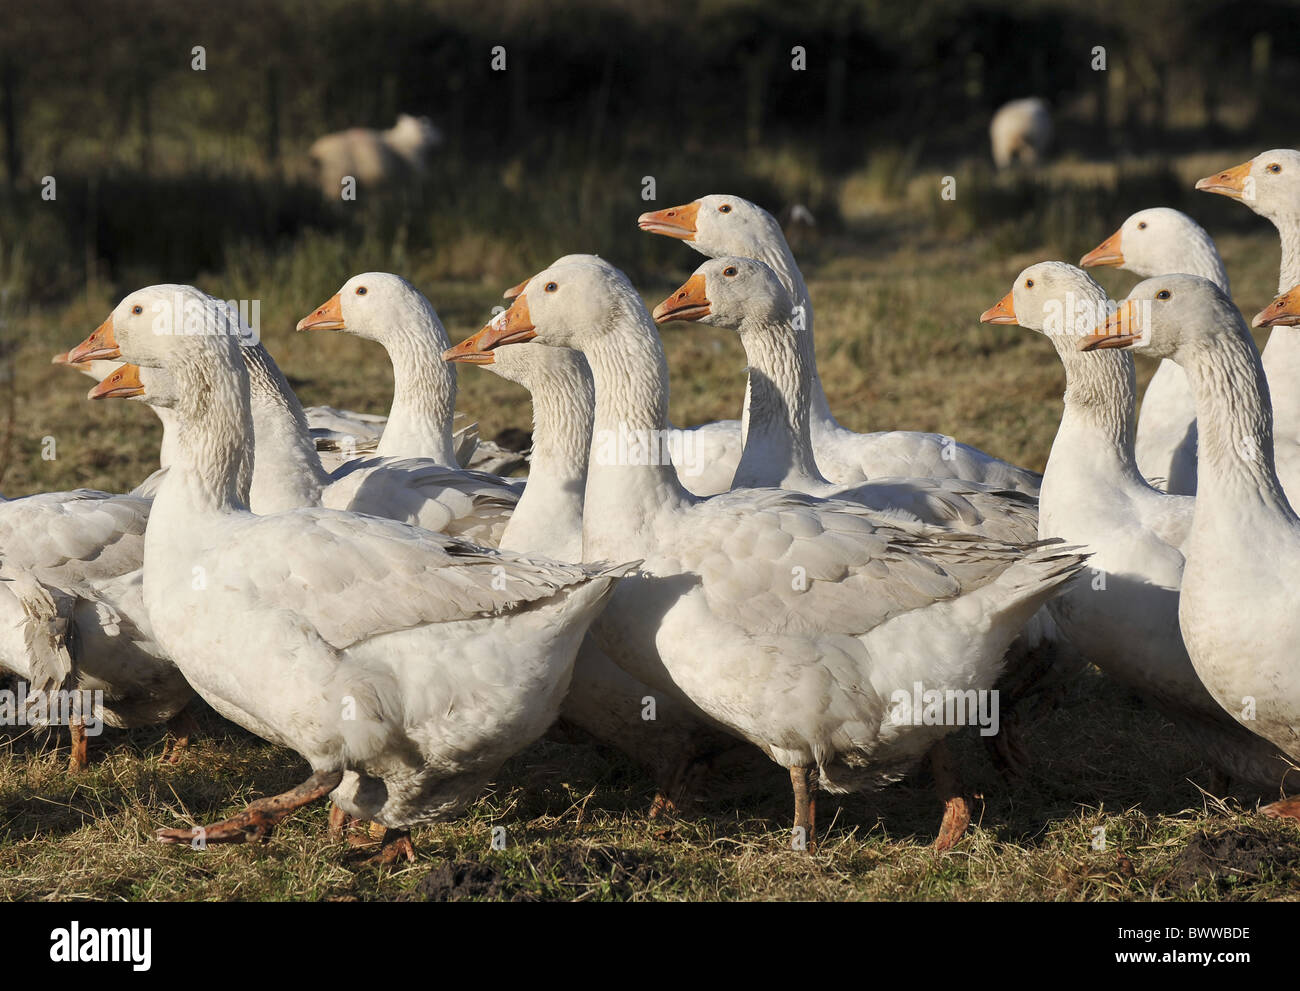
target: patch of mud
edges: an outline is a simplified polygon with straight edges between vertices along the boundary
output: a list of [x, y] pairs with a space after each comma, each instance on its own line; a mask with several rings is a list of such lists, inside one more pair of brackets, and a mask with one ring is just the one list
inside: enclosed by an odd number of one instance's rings
[[1286, 837], [1279, 837], [1249, 826], [1235, 826], [1212, 834], [1202, 830], [1193, 835], [1172, 871], [1163, 880], [1163, 885], [1177, 892], [1190, 892], [1200, 885], [1203, 890], [1229, 900], [1248, 897], [1256, 886], [1262, 883], [1300, 883], [1300, 841]]

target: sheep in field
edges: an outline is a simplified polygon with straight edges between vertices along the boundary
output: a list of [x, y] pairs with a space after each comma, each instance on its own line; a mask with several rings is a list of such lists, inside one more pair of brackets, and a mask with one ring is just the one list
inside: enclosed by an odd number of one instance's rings
[[366, 128], [354, 128], [320, 137], [310, 148], [309, 154], [315, 165], [322, 193], [328, 200], [341, 197], [344, 177], [353, 176], [357, 186], [375, 189], [399, 187], [417, 182], [423, 174], [428, 153], [442, 142], [442, 134], [427, 118], [401, 114], [392, 128], [382, 131]]
[[1013, 163], [1032, 165], [1045, 160], [1053, 129], [1050, 113], [1046, 102], [1039, 98], [1033, 97], [1008, 102], [995, 113], [990, 125], [990, 135], [993, 157], [999, 169], [1010, 167]]

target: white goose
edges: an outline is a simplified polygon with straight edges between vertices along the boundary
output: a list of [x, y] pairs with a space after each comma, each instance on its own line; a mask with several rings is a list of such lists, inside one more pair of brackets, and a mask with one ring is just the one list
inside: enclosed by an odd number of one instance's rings
[[[667, 401], [666, 361], [650, 314], [622, 273], [590, 265], [572, 264], [548, 269], [533, 278], [505, 315], [482, 330], [483, 349], [531, 339], [583, 352], [592, 371], [596, 394], [593, 449], [584, 502], [583, 556], [592, 560], [616, 546], [647, 556], [642, 574], [622, 584], [594, 633], [612, 660], [640, 680], [692, 704], [790, 770], [797, 829], [813, 832], [811, 794], [817, 785], [836, 792], [880, 786], [903, 775], [954, 727], [916, 725], [901, 709], [914, 687], [967, 690], [989, 689], [1002, 669], [1005, 648], [1040, 604], [1082, 567], [1084, 557], [1068, 549], [1023, 547], [885, 519], [861, 507], [774, 489], [738, 490], [700, 501], [683, 489], [663, 453]], [[939, 845], [951, 844], [949, 806]], [[610, 446], [614, 437], [625, 438], [626, 450]]]
[[[1195, 397], [1200, 434], [1196, 506], [1190, 535], [1183, 547], [1185, 559], [1179, 607], [1180, 626], [1191, 661], [1202, 682], [1227, 713], [1300, 764], [1300, 616], [1294, 607], [1293, 581], [1300, 564], [1300, 522], [1283, 493], [1274, 464], [1269, 390], [1260, 356], [1238, 310], [1213, 282], [1181, 273], [1138, 283], [1120, 308], [1078, 345], [1084, 350], [1129, 347], [1158, 358], [1171, 358], [1184, 367]], [[1300, 819], [1300, 798], [1275, 802], [1263, 811]]]
[[[1199, 224], [1182, 212], [1164, 207], [1142, 210], [1130, 216], [1117, 231], [1080, 259], [1081, 266], [1116, 266], [1145, 278], [1172, 273], [1196, 274], [1216, 283], [1225, 294], [1231, 296], [1226, 270], [1213, 240]], [[1159, 487], [1174, 494], [1195, 495], [1196, 433], [1194, 404], [1184, 371], [1173, 361], [1161, 361], [1144, 394], [1136, 429], [1135, 450], [1138, 468]]]
[[[591, 375], [583, 357], [577, 352], [530, 343], [487, 351], [478, 349], [479, 334], [444, 352], [446, 360], [480, 365], [529, 390], [533, 405], [533, 446], [527, 485], [499, 543], [500, 548], [576, 562], [582, 560], [582, 513], [595, 404]], [[561, 718], [631, 757], [649, 772], [659, 789], [650, 814], [677, 803], [705, 765], [716, 766], [724, 754], [733, 763], [754, 749], [702, 721], [689, 707], [652, 689], [614, 664], [589, 635], [579, 650], [568, 695], [561, 709]], [[648, 697], [655, 700], [653, 719], [646, 718]], [[710, 791], [716, 791], [717, 774], [711, 776]]]
[[476, 429], [471, 439], [476, 446], [469, 449], [463, 437], [459, 446], [454, 431], [456, 387], [455, 371], [438, 357], [451, 344], [439, 317], [428, 299], [403, 278], [389, 273], [369, 272], [350, 278], [336, 294], [297, 324], [297, 330], [340, 330], [382, 344], [391, 361], [394, 375], [394, 400], [374, 453], [381, 457], [426, 458], [447, 467], [457, 468], [463, 461], [486, 470], [511, 471], [523, 464], [522, 457], [478, 439]]
[[[1242, 164], [1198, 181], [1195, 188], [1236, 199], [1275, 225], [1281, 240], [1281, 260], [1277, 292], [1281, 294], [1300, 283], [1300, 150], [1276, 149], [1265, 152]], [[1283, 326], [1272, 330], [1262, 356], [1263, 368], [1268, 380], [1272, 406], [1273, 436], [1276, 469], [1285, 491], [1300, 494], [1300, 376], [1300, 329]]]
[[1206, 690], [1190, 661], [1179, 630], [1178, 611], [1186, 542], [1191, 529], [1195, 499], [1157, 491], [1144, 479], [1135, 462], [1133, 446], [1135, 379], [1131, 357], [1118, 351], [1086, 356], [1076, 349], [1081, 336], [1106, 314], [1106, 294], [1084, 271], [1061, 262], [1045, 262], [1024, 269], [1004, 299], [981, 315], [982, 322], [1019, 325], [1043, 333], [1054, 346], [1066, 370], [1065, 407], [1044, 475], [1040, 498], [1039, 537], [1060, 539], [1091, 549], [1091, 577], [1082, 576], [1047, 606], [1075, 644], [1095, 665], [1145, 698], [1168, 717], [1219, 770], [1264, 793], [1276, 793], [1288, 773], [1286, 761], [1276, 747], [1237, 724]]
[[[381, 516], [495, 546], [519, 497], [516, 489], [495, 476], [442, 466], [425, 459], [363, 458], [346, 460], [330, 473], [326, 471], [307, 431], [303, 409], [269, 352], [259, 343], [240, 348], [250, 380], [250, 403], [254, 434], [254, 456], [248, 506], [257, 515], [315, 506]], [[105, 386], [115, 388], [117, 395], [140, 398], [155, 408], [172, 409], [177, 401], [176, 387], [164, 369], [123, 366], [104, 379]]]
[[894, 431], [859, 434], [840, 426], [831, 413], [817, 369], [813, 341], [813, 309], [804, 280], [777, 221], [767, 211], [737, 196], [712, 194], [685, 205], [643, 214], [638, 221], [642, 230], [677, 238], [708, 257], [733, 256], [753, 258], [768, 264], [794, 298], [799, 309], [796, 327], [805, 363], [810, 372], [810, 437], [818, 468], [827, 479], [838, 484], [851, 484], [879, 477], [949, 477], [978, 481], [1036, 495], [1041, 477], [943, 435], [909, 431]]
[[[345, 812], [390, 828], [384, 855], [412, 857], [407, 827], [453, 815], [470, 802], [505, 760], [544, 732], [556, 716], [580, 641], [625, 568], [588, 568], [484, 550], [457, 539], [371, 516], [305, 508], [261, 517], [248, 512], [238, 480], [239, 465], [252, 440], [248, 377], [236, 337], [222, 330], [219, 302], [188, 286], [155, 286], [127, 295], [97, 333], [102, 341], [120, 342], [122, 357], [165, 369], [177, 388], [178, 456], [155, 498], [145, 539], [144, 598], [156, 634], [193, 686], [217, 711], [262, 737], [297, 750], [313, 768], [310, 779], [286, 794], [253, 802], [246, 811], [205, 830], [161, 830], [163, 842], [236, 842], [264, 836], [291, 811], [328, 794]], [[202, 328], [194, 334], [154, 334], [145, 311], [179, 296]]]

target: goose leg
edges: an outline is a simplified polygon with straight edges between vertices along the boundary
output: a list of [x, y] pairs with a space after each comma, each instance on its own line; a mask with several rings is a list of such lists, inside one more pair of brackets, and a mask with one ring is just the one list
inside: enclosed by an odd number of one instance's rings
[[805, 849], [809, 852], [815, 852], [815, 819], [816, 767], [791, 767], [789, 770], [795, 806], [795, 830], [802, 828], [805, 842]]
[[388, 866], [394, 864], [403, 859], [411, 863], [416, 862], [416, 855], [409, 829], [386, 829], [383, 833], [378, 853], [363, 862], [369, 865], [380, 866]]
[[1281, 800], [1262, 807], [1259, 811], [1264, 815], [1275, 818], [1287, 818], [1300, 820], [1300, 797]]
[[211, 826], [192, 829], [160, 829], [155, 833], [160, 842], [171, 844], [193, 844], [197, 840], [204, 845], [214, 843], [236, 843], [254, 840], [267, 841], [275, 826], [296, 810], [323, 798], [336, 788], [342, 780], [343, 771], [316, 771], [306, 781], [287, 792], [250, 803], [242, 813]]
[[165, 747], [162, 758], [164, 762], [172, 764], [179, 764], [185, 750], [190, 746], [191, 738], [199, 733], [197, 722], [187, 706], [170, 719], [166, 725], [170, 738]]
[[88, 766], [88, 743], [84, 721], [80, 716], [73, 716], [69, 721], [69, 727], [71, 735], [71, 752], [69, 762], [69, 770], [74, 773], [86, 770]]
[[334, 804], [330, 807], [328, 836], [330, 840], [336, 842], [342, 840], [346, 833], [349, 823], [353, 818], [338, 805]]
[[932, 747], [929, 753], [929, 762], [934, 779], [937, 793], [944, 806], [944, 814], [934, 848], [936, 852], [943, 852], [951, 848], [960, 840], [971, 820], [970, 806], [959, 778], [956, 773], [945, 741], [941, 741]]

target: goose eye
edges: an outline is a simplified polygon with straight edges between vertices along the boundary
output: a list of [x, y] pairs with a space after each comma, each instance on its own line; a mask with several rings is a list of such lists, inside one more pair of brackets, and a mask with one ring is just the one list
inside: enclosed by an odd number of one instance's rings
[[728, 277], [733, 277], [737, 275], [738, 269], [734, 266], [730, 266], [725, 268], [723, 274]]
[[721, 213], [729, 213], [732, 209], [731, 205], [727, 204], [723, 204], [718, 207], [718, 211]]
[[138, 305], [133, 305], [132, 312], [135, 316], [136, 315], [142, 314], [143, 310], [142, 306]]
[[1272, 163], [1267, 166], [1267, 170], [1271, 173], [1278, 174], [1282, 171], [1282, 166], [1278, 163]]
[[1146, 229], [1148, 223], [1144, 221], [1137, 225], [1138, 229]]
[[547, 283], [544, 288], [544, 291], [548, 293], [553, 293], [557, 291], [558, 287], [556, 282], [552, 281]]
[[357, 296], [362, 296], [367, 294], [367, 288], [363, 286], [359, 286], [355, 291]]
[[1160, 300], [1167, 300], [1171, 298], [1171, 293], [1167, 290], [1161, 290], [1156, 294], [1156, 298]]
[[1034, 282], [1032, 278], [1026, 279], [1025, 286], [1027, 288], [1031, 288], [1034, 286]]

